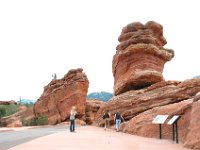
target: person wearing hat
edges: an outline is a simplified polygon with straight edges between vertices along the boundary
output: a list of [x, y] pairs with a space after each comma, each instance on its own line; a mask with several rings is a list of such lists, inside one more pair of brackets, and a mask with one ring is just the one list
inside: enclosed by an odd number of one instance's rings
[[75, 118], [76, 112], [76, 108], [74, 105], [71, 109], [70, 114], [70, 132], [75, 132]]

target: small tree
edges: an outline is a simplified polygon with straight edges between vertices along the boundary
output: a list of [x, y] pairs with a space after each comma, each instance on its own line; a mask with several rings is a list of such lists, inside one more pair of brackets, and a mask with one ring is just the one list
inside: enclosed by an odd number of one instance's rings
[[0, 105], [0, 118], [4, 117], [6, 114], [6, 107], [5, 109], [4, 105]]

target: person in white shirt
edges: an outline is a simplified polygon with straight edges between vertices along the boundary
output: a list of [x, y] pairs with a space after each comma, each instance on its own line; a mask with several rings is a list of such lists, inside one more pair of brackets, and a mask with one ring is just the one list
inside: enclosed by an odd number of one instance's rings
[[75, 132], [75, 123], [76, 109], [74, 105], [71, 109], [70, 116], [70, 132]]

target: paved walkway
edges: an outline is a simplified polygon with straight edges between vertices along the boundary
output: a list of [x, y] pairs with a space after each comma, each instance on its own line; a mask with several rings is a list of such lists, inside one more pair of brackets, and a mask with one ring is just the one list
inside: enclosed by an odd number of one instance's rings
[[108, 130], [104, 131], [104, 130], [105, 129], [92, 126], [86, 126], [82, 127], [77, 128], [75, 133], [70, 133], [68, 130], [49, 135], [42, 137], [36, 139], [9, 149], [10, 150], [160, 150], [158, 149], [165, 150], [189, 150], [185, 148], [184, 148], [182, 144], [177, 144], [173, 143], [169, 140], [163, 140], [148, 138], [140, 137], [132, 135], [119, 132], [115, 132], [114, 130]]

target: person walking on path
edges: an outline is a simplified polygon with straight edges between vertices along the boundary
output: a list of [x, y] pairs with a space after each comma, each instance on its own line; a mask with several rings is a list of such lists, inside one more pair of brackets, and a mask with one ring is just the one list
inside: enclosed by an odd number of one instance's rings
[[114, 120], [116, 124], [116, 131], [119, 132], [121, 121], [124, 121], [124, 119], [120, 113], [118, 112], [117, 111], [114, 117]]
[[103, 118], [105, 123], [105, 127], [104, 129], [105, 131], [107, 127], [108, 128], [110, 125], [110, 114], [108, 110], [104, 113]]
[[70, 132], [75, 132], [75, 123], [76, 109], [74, 105], [71, 109], [70, 116]]

